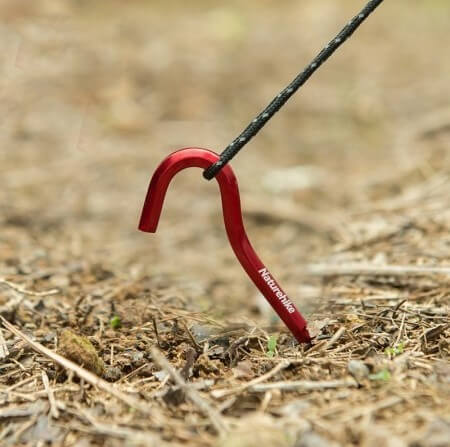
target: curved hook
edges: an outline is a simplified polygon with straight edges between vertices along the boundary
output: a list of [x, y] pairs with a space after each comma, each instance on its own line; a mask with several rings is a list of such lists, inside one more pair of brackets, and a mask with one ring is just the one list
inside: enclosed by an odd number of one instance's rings
[[[295, 306], [281, 288], [256, 254], [247, 237], [243, 223], [238, 185], [237, 180], [230, 166], [226, 165], [216, 176], [220, 189], [225, 227], [231, 245], [239, 261], [248, 275], [300, 343], [310, 342], [311, 338], [306, 327], [307, 323]], [[185, 148], [170, 154], [157, 168], [151, 180], [140, 219], [139, 230], [146, 232], [156, 232], [161, 213], [164, 200], [170, 182], [177, 173], [185, 168], [194, 167], [205, 169], [218, 160], [220, 155], [208, 150], [199, 148]]]

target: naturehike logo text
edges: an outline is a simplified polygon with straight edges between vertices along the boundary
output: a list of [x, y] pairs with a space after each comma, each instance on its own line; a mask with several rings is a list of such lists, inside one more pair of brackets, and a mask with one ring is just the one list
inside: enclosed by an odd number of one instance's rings
[[261, 268], [258, 272], [276, 296], [282, 303], [289, 313], [294, 313], [295, 309], [293, 303], [289, 299], [286, 294], [283, 293], [274, 280], [266, 268]]

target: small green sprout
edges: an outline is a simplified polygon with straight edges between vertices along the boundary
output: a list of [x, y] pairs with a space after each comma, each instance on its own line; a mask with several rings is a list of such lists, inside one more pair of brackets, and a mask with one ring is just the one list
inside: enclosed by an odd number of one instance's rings
[[384, 369], [374, 374], [370, 374], [369, 377], [370, 380], [377, 381], [382, 381], [386, 382], [390, 380], [391, 376], [391, 375], [389, 371], [390, 370]]
[[268, 357], [272, 357], [274, 356], [277, 344], [277, 340], [278, 336], [276, 335], [271, 335], [268, 340], [267, 347], [268, 348], [267, 355]]
[[389, 347], [385, 349], [386, 356], [387, 355], [394, 357], [404, 352], [404, 345], [403, 343], [399, 343], [399, 344], [393, 347]]
[[121, 321], [120, 317], [116, 315], [112, 319], [111, 317], [110, 324], [111, 328], [115, 330], [120, 328], [122, 324], [121, 325]]

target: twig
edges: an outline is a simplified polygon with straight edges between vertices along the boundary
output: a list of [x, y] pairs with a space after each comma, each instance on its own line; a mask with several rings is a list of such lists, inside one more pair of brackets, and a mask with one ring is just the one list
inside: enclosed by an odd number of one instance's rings
[[327, 349], [333, 346], [342, 336], [345, 332], [346, 330], [347, 329], [343, 326], [338, 329], [338, 330], [331, 338], [325, 346], [324, 349]]
[[254, 385], [249, 388], [249, 391], [256, 392], [265, 392], [269, 390], [294, 391], [313, 391], [318, 390], [351, 387], [357, 387], [358, 383], [352, 379], [343, 379], [345, 380], [321, 381], [310, 381], [306, 380], [298, 381], [285, 381]]
[[161, 352], [155, 346], [151, 351], [153, 360], [166, 372], [171, 376], [174, 381], [186, 395], [186, 397], [194, 403], [211, 421], [219, 435], [224, 436], [228, 430], [222, 416], [206, 401], [201, 397], [195, 389], [188, 384], [170, 363]]
[[9, 408], [4, 408], [0, 409], [0, 420], [4, 419], [17, 418], [22, 418], [29, 417], [36, 413], [36, 410], [33, 405], [22, 405], [17, 407]]
[[349, 414], [339, 421], [341, 423], [350, 421], [356, 418], [361, 417], [366, 415], [370, 415], [381, 410], [394, 406], [402, 402], [405, 399], [395, 396], [393, 396], [380, 401], [374, 405], [366, 407], [361, 408], [357, 408]]
[[113, 366], [114, 364], [114, 344], [111, 344], [110, 351], [110, 365]]
[[81, 429], [89, 432], [93, 432], [99, 434], [126, 439], [131, 445], [167, 446], [167, 444], [163, 443], [161, 439], [154, 433], [147, 431], [140, 431], [125, 427], [120, 426], [110, 422], [106, 424], [96, 420], [90, 412], [84, 409], [80, 405], [76, 405], [77, 410], [75, 414], [83, 416], [92, 426], [92, 428], [84, 427]]
[[189, 337], [194, 347], [197, 352], [202, 352], [202, 348], [196, 341], [189, 328], [184, 320], [181, 321], [181, 322]]
[[141, 431], [115, 425], [96, 422], [96, 423], [91, 426], [86, 426], [74, 423], [71, 423], [69, 427], [70, 429], [86, 433], [106, 436], [123, 439], [127, 441], [128, 445], [137, 445], [156, 446], [160, 447], [164, 446], [168, 446], [168, 444], [164, 442], [153, 433], [148, 431]]
[[159, 339], [159, 334], [155, 317], [152, 316], [152, 321], [155, 334], [155, 335], [157, 342], [159, 348], [161, 348], [160, 337]]
[[403, 336], [404, 329], [405, 325], [406, 316], [406, 312], [404, 312], [403, 315], [400, 327], [398, 331], [398, 335], [395, 344], [396, 347], [400, 342]]
[[327, 340], [323, 340], [319, 342], [311, 347], [311, 348], [307, 350], [307, 354], [309, 355], [312, 353], [320, 351], [324, 349], [325, 349], [326, 346], [328, 346], [328, 342]]
[[319, 276], [341, 276], [364, 275], [368, 275], [379, 276], [383, 275], [398, 276], [408, 276], [406, 275], [422, 276], [431, 274], [444, 275], [450, 275], [450, 267], [417, 266], [415, 265], [375, 265], [360, 263], [353, 263], [351, 264], [342, 264], [338, 265], [330, 264], [311, 264], [306, 266], [306, 273]]
[[275, 367], [265, 374], [236, 388], [232, 389], [219, 389], [212, 391], [212, 395], [217, 398], [221, 398], [227, 396], [243, 392], [245, 390], [269, 379], [276, 375], [280, 371], [290, 366], [291, 362], [284, 360], [275, 366]]
[[3, 336], [3, 334], [1, 328], [0, 329], [0, 360], [5, 358], [9, 355], [9, 351], [5, 340]]
[[130, 373], [123, 377], [119, 379], [116, 383], [119, 383], [124, 382], [129, 379], [133, 377], [141, 371], [149, 366], [148, 363], [146, 363], [144, 364], [132, 371]]
[[4, 285], [8, 287], [21, 294], [33, 296], [40, 297], [58, 294], [60, 292], [56, 289], [52, 289], [47, 291], [39, 292], [29, 290], [22, 287], [17, 284], [14, 283], [3, 278], [0, 278], [0, 284]]
[[50, 406], [50, 411], [54, 419], [58, 419], [59, 417], [59, 413], [52, 388], [50, 386], [48, 377], [45, 371], [42, 371], [42, 381], [44, 385], [44, 387], [47, 393]]
[[258, 411], [262, 413], [266, 412], [271, 400], [272, 400], [273, 394], [271, 391], [267, 391], [264, 396], [264, 398], [263, 398]]
[[81, 367], [75, 363], [58, 354], [39, 343], [34, 341], [0, 315], [0, 319], [5, 327], [11, 332], [26, 342], [36, 351], [49, 358], [64, 368], [74, 373], [87, 382], [115, 397], [129, 406], [146, 414], [151, 414], [151, 408], [117, 389], [107, 382], [89, 371]]
[[4, 390], [5, 393], [10, 393], [8, 392], [15, 390], [13, 389], [19, 388], [31, 382], [37, 378], [38, 376], [39, 375], [35, 375], [28, 377], [12, 385]]
[[14, 444], [18, 445], [22, 435], [30, 428], [36, 423], [40, 415], [40, 413], [39, 412], [35, 412], [31, 417], [26, 420], [25, 421], [22, 425], [14, 434], [11, 440], [15, 443]]

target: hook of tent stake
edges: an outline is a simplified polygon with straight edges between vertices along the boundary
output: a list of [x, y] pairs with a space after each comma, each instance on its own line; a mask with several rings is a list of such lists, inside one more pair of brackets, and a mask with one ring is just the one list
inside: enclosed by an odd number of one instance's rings
[[[225, 227], [231, 245], [242, 266], [257, 287], [300, 343], [307, 343], [311, 341], [306, 321], [286, 294], [281, 288], [259, 258], [250, 243], [246, 234], [242, 218], [239, 190], [237, 180], [230, 166], [226, 165], [216, 176], [220, 189]], [[186, 148], [175, 152], [165, 158], [153, 174], [143, 208], [139, 226], [140, 230], [146, 232], [156, 232], [161, 213], [164, 200], [168, 187], [173, 177], [180, 171], [190, 167], [207, 168], [219, 160], [219, 155], [209, 150], [198, 148]]]

